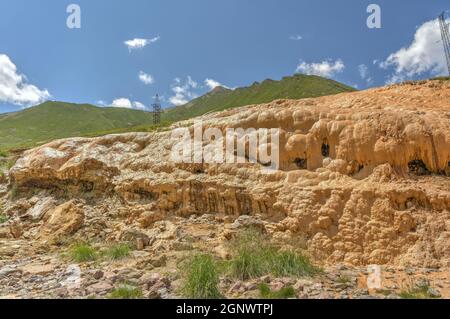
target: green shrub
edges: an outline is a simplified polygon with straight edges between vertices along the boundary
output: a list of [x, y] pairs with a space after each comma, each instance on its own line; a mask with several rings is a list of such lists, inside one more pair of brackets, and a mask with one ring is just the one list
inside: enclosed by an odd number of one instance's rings
[[281, 251], [271, 244], [268, 238], [256, 230], [250, 229], [239, 235], [232, 244], [235, 253], [229, 264], [230, 272], [233, 277], [243, 280], [259, 277], [263, 275], [270, 274], [277, 276], [308, 276], [316, 273], [320, 270], [312, 265], [308, 257], [298, 253], [289, 251]]
[[123, 284], [113, 290], [108, 296], [108, 299], [138, 299], [143, 298], [143, 294], [141, 289], [140, 288], [129, 285], [127, 285]]
[[70, 249], [70, 256], [72, 260], [79, 263], [93, 261], [97, 258], [97, 252], [95, 248], [94, 248], [90, 245], [86, 243], [78, 243], [73, 245]]
[[181, 291], [185, 297], [196, 299], [215, 299], [222, 298], [218, 287], [219, 285], [219, 276], [216, 263], [213, 257], [208, 254], [201, 254], [193, 257], [180, 265], [184, 274], [183, 285]]
[[268, 285], [264, 283], [261, 283], [258, 288], [260, 293], [260, 297], [264, 299], [284, 299], [293, 298], [296, 296], [294, 288], [291, 286], [280, 289], [282, 290], [276, 291], [272, 291]]
[[130, 248], [128, 244], [124, 243], [120, 243], [120, 244], [113, 245], [106, 250], [104, 254], [111, 260], [118, 260], [123, 259], [129, 257], [130, 253]]

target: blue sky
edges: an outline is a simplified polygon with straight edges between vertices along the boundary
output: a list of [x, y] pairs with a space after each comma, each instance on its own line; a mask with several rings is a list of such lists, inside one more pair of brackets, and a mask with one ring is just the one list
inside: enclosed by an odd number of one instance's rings
[[[83, 0], [59, 1], [0, 0], [0, 112], [14, 111], [31, 105], [37, 100], [47, 99], [80, 103], [104, 104], [138, 108], [150, 104], [155, 93], [162, 95], [164, 106], [178, 104], [205, 93], [217, 82], [232, 88], [249, 85], [267, 78], [278, 79], [296, 72], [319, 73], [362, 89], [404, 79], [424, 78], [444, 73], [443, 51], [439, 46], [435, 24], [425, 25], [445, 9], [450, 9], [449, 0], [345, 0], [226, 0], [151, 0]], [[382, 29], [368, 29], [366, 8], [372, 2], [381, 6]], [[66, 8], [73, 2], [81, 7], [81, 29], [68, 29]], [[145, 47], [130, 50], [123, 42], [135, 39], [153, 39]], [[399, 51], [402, 47], [410, 50]]]

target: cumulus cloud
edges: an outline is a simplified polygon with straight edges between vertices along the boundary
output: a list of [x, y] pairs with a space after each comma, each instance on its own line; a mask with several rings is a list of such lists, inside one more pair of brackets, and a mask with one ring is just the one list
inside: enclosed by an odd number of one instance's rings
[[153, 76], [142, 71], [140, 71], [139, 76], [140, 81], [147, 85], [149, 85], [154, 83], [154, 79]]
[[116, 107], [123, 108], [127, 108], [131, 109], [132, 107], [132, 103], [129, 99], [125, 98], [120, 98], [116, 99], [112, 102], [111, 106]]
[[213, 79], [209, 78], [206, 78], [204, 82], [205, 86], [210, 90], [212, 90], [217, 87], [223, 87], [227, 89], [233, 89]]
[[305, 74], [310, 75], [315, 75], [330, 78], [334, 76], [335, 74], [340, 73], [345, 69], [345, 65], [341, 59], [334, 61], [330, 60], [326, 60], [318, 63], [307, 63], [303, 61], [297, 66], [296, 72]]
[[135, 39], [125, 41], [124, 43], [128, 48], [130, 51], [138, 49], [141, 49], [152, 43], [154, 43], [160, 40], [160, 36], [158, 36], [150, 39], [138, 38], [133, 38]]
[[40, 103], [50, 98], [50, 93], [46, 90], [42, 90], [34, 85], [27, 83], [27, 79], [25, 75], [19, 73], [16, 66], [7, 55], [0, 54], [0, 102], [5, 102], [26, 107]]
[[289, 39], [295, 41], [299, 41], [303, 39], [304, 38], [300, 35], [292, 35], [294, 36], [290, 36]]
[[387, 83], [394, 83], [426, 74], [433, 76], [445, 75], [447, 70], [443, 46], [441, 39], [439, 23], [437, 19], [425, 23], [418, 27], [415, 33], [414, 38], [411, 44], [389, 55], [387, 59], [378, 64], [383, 69], [395, 68], [393, 72], [388, 78]]
[[115, 99], [111, 104], [112, 107], [125, 108], [130, 109], [147, 110], [147, 107], [143, 104], [142, 103], [137, 101], [133, 101], [133, 102], [127, 98], [117, 98], [119, 99]]
[[171, 88], [174, 95], [169, 98], [170, 103], [176, 106], [182, 105], [199, 96], [193, 91], [198, 88], [198, 83], [189, 76], [184, 81], [179, 78], [175, 78]]

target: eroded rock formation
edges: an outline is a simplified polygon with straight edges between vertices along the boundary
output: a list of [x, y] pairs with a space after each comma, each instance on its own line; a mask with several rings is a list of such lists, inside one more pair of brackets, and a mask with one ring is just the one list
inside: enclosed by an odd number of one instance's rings
[[[450, 82], [427, 81], [313, 99], [295, 100], [279, 100], [268, 104], [243, 107], [203, 116], [203, 128], [216, 127], [223, 131], [227, 128], [280, 128], [280, 171], [269, 174], [263, 173], [264, 163], [228, 164], [181, 164], [170, 161], [170, 152], [175, 142], [171, 138], [171, 131], [155, 133], [133, 133], [92, 138], [75, 138], [56, 141], [25, 152], [10, 171], [11, 183], [24, 198], [34, 193], [57, 198], [60, 202], [72, 198], [82, 201], [87, 213], [79, 212], [72, 202], [66, 206], [49, 209], [45, 214], [57, 213], [57, 219], [70, 226], [58, 228], [76, 232], [84, 218], [88, 220], [102, 214], [121, 216], [150, 237], [153, 223], [177, 216], [185, 218], [195, 214], [210, 213], [235, 219], [242, 215], [256, 216], [264, 222], [265, 228], [279, 243], [307, 249], [314, 258], [327, 263], [344, 262], [356, 265], [377, 264], [400, 264], [440, 267], [450, 267]], [[53, 231], [54, 215], [42, 223], [40, 234]], [[69, 210], [72, 217], [67, 216], [67, 224], [61, 214]], [[192, 126], [191, 120], [173, 126]], [[108, 202], [107, 208], [99, 208], [101, 202]], [[36, 209], [30, 215], [40, 216]]]

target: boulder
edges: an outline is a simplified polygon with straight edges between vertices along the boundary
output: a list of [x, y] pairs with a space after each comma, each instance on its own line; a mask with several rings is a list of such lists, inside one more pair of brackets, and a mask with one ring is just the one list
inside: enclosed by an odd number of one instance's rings
[[67, 202], [48, 211], [44, 219], [44, 223], [40, 230], [40, 238], [49, 240], [54, 241], [58, 240], [73, 234], [79, 230], [83, 224], [84, 220], [84, 214], [83, 209], [78, 206], [74, 200], [70, 200], [72, 201]]

